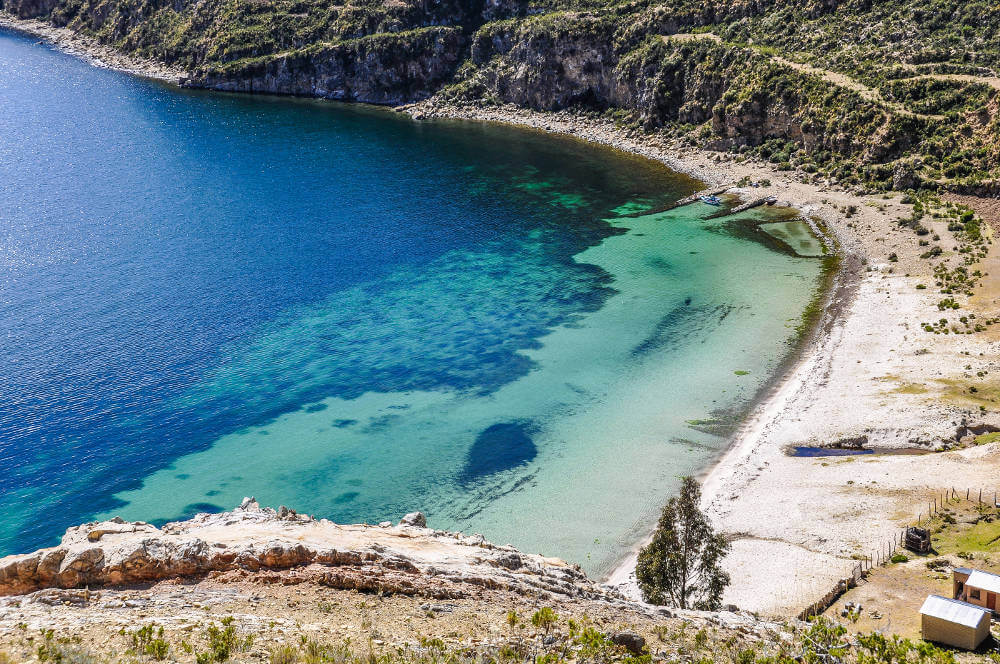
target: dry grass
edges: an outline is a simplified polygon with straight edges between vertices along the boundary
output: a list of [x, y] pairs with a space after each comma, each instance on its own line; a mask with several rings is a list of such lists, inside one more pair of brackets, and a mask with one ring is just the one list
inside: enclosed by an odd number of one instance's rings
[[865, 632], [883, 630], [911, 638], [920, 638], [919, 607], [929, 593], [950, 596], [952, 591], [951, 572], [952, 567], [966, 566], [1000, 573], [1000, 511], [987, 503], [979, 504], [975, 494], [972, 500], [959, 499], [951, 501], [931, 522], [933, 552], [927, 556], [905, 551], [910, 560], [904, 563], [889, 564], [875, 569], [860, 585], [847, 593], [828, 610], [827, 616], [839, 618], [846, 602], [861, 604], [863, 609], [856, 622], [850, 624], [851, 631]]

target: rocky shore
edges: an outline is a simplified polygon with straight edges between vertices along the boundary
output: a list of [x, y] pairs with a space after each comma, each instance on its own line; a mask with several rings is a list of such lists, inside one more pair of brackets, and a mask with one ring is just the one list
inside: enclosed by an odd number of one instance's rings
[[471, 596], [485, 588], [530, 596], [615, 599], [612, 594], [588, 580], [579, 567], [557, 559], [519, 553], [514, 547], [493, 545], [480, 535], [471, 536], [428, 529], [422, 513], [410, 513], [396, 525], [340, 525], [282, 509], [262, 508], [249, 497], [232, 512], [199, 515], [188, 521], [168, 523], [159, 528], [145, 522], [129, 522], [118, 519], [69, 527], [59, 546], [0, 559], [0, 595], [20, 595], [50, 588], [64, 589], [144, 584], [166, 580], [205, 577], [234, 580], [248, 575], [288, 584], [309, 582], [332, 588], [449, 599]]
[[[340, 648], [342, 658], [358, 647], [357, 656], [401, 657], [412, 661], [451, 650], [496, 658], [498, 650], [529, 654], [578, 649], [580, 624], [591, 630], [591, 640], [615, 658], [649, 653], [662, 660], [688, 648], [696, 630], [710, 628], [713, 640], [736, 639], [746, 646], [770, 650], [780, 648], [800, 622], [773, 623], [744, 613], [680, 611], [631, 602], [589, 580], [575, 565], [489, 543], [483, 537], [429, 530], [420, 512], [409, 514], [398, 524], [342, 525], [281, 509], [262, 508], [249, 497], [235, 510], [162, 525], [114, 520], [71, 527], [58, 547], [0, 559], [0, 661], [133, 661], [151, 652], [143, 649], [154, 640], [171, 661], [194, 662], [198, 654], [225, 646], [227, 660], [268, 661], [279, 648]], [[554, 626], [530, 620], [541, 610], [551, 611]]]
[[5, 29], [38, 38], [71, 55], [77, 56], [95, 66], [124, 72], [136, 76], [154, 79], [176, 84], [180, 83], [189, 75], [184, 70], [168, 66], [161, 62], [130, 56], [79, 33], [64, 27], [58, 27], [40, 20], [19, 18], [10, 13], [0, 9], [0, 29]]

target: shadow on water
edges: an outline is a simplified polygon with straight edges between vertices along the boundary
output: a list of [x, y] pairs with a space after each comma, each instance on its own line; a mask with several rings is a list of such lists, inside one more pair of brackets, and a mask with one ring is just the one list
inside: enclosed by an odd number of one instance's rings
[[515, 421], [494, 424], [479, 433], [473, 445], [469, 450], [461, 478], [462, 484], [468, 484], [488, 476], [524, 465], [532, 461], [537, 454], [537, 448], [531, 436], [538, 430], [532, 423], [524, 421]]

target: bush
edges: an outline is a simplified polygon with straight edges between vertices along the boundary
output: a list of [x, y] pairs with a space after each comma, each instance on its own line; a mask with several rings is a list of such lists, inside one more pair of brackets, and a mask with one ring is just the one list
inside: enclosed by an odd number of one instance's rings
[[[254, 640], [253, 634], [242, 638], [237, 634], [233, 617], [229, 616], [221, 620], [222, 629], [214, 625], [210, 625], [207, 629], [207, 633], [209, 644], [209, 653], [199, 653], [196, 663], [203, 664], [207, 662], [226, 662], [234, 652], [245, 652], [251, 648]], [[209, 659], [202, 659], [206, 655]]]
[[549, 607], [543, 607], [534, 613], [531, 619], [531, 622], [534, 627], [542, 629], [547, 635], [553, 625], [557, 622], [558, 618], [557, 614]]
[[296, 648], [289, 645], [282, 645], [271, 650], [269, 657], [269, 664], [296, 664], [299, 660], [299, 654]]
[[157, 661], [165, 660], [169, 651], [169, 645], [164, 639], [164, 631], [162, 626], [157, 627], [151, 623], [136, 630], [126, 633], [123, 629], [121, 633], [129, 637], [131, 651], [139, 655], [146, 655]]

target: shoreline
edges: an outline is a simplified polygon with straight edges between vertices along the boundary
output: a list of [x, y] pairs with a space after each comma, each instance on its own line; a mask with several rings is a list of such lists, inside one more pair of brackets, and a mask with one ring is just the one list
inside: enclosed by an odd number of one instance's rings
[[127, 56], [90, 38], [63, 27], [57, 27], [39, 20], [19, 18], [4, 10], [0, 10], [0, 30], [5, 29], [26, 36], [36, 38], [63, 52], [81, 59], [96, 67], [118, 71], [142, 78], [152, 79], [177, 85], [188, 75], [186, 71], [154, 61]]
[[[835, 239], [841, 263], [823, 297], [822, 314], [812, 321], [809, 332], [748, 407], [748, 414], [723, 452], [708, 462], [699, 476], [703, 481], [702, 504], [718, 531], [729, 535], [734, 549], [723, 563], [733, 580], [722, 601], [740, 609], [775, 615], [796, 615], [850, 574], [857, 557], [876, 551], [904, 525], [915, 522], [926, 497], [947, 486], [991, 486], [1000, 467], [1000, 443], [930, 455], [875, 454], [856, 464], [856, 457], [792, 457], [785, 452], [789, 447], [861, 444], [878, 452], [914, 447], [927, 450], [957, 445], [962, 426], [1000, 426], [995, 410], [978, 410], [954, 393], [953, 385], [973, 375], [960, 369], [970, 356], [988, 356], [994, 334], [971, 337], [927, 335], [923, 324], [941, 317], [936, 295], [919, 282], [935, 280], [916, 235], [899, 227], [912, 208], [899, 197], [857, 194], [821, 183], [807, 183], [793, 171], [778, 171], [768, 164], [732, 160], [731, 156], [677, 145], [659, 137], [568, 112], [540, 113], [514, 107], [477, 107], [430, 100], [399, 109], [418, 119], [445, 118], [502, 123], [567, 135], [658, 161], [713, 188], [746, 177], [771, 179], [771, 186], [760, 189], [729, 188], [744, 199], [774, 192], [780, 204], [795, 208], [814, 226], [817, 218]], [[645, 538], [601, 581], [631, 599], [642, 599], [633, 575], [638, 551], [648, 540], [656, 523], [650, 523]], [[1000, 284], [994, 298], [976, 295], [968, 304], [982, 304], [1000, 305]], [[944, 221], [924, 222], [943, 237], [950, 234]], [[957, 250], [944, 261], [952, 266], [962, 261]], [[1000, 273], [1000, 260], [991, 256], [992, 271]]]
[[[825, 219], [827, 233], [819, 233], [827, 243], [833, 240], [840, 263], [824, 284], [817, 285], [817, 298], [821, 305], [821, 314], [808, 323], [807, 329], [788, 352], [774, 373], [759, 389], [748, 405], [738, 430], [720, 452], [707, 462], [697, 476], [702, 485], [702, 505], [705, 509], [718, 497], [733, 466], [749, 457], [762, 431], [777, 415], [779, 408], [805, 379], [804, 368], [816, 360], [815, 355], [822, 352], [824, 335], [843, 315], [852, 300], [863, 273], [867, 257], [837, 226], [835, 220]], [[604, 123], [585, 120], [567, 111], [552, 113], [536, 112], [514, 107], [499, 109], [447, 104], [428, 100], [397, 109], [416, 119], [451, 119], [504, 124], [566, 136], [651, 159], [699, 181], [703, 188], [721, 187], [736, 180], [731, 176], [685, 159], [665, 145], [651, 145]], [[634, 577], [638, 551], [650, 541], [655, 524], [651, 524], [642, 539], [634, 543], [627, 555], [600, 579], [601, 583], [622, 593], [633, 600], [642, 601]], [[782, 205], [798, 209], [814, 231], [818, 230], [808, 212], [792, 201], [781, 201]], [[760, 164], [761, 173], [779, 181], [787, 177]], [[732, 186], [728, 190], [747, 203], [751, 192]], [[696, 150], [703, 157], [711, 152]]]
[[[561, 134], [651, 159], [714, 188], [736, 182], [743, 176], [770, 178], [772, 184], [762, 189], [729, 188], [738, 195], [773, 193], [808, 219], [818, 217], [835, 238], [844, 260], [824, 297], [823, 313], [751, 402], [740, 429], [703, 471], [703, 503], [718, 531], [730, 534], [735, 546], [725, 565], [735, 581], [723, 600], [750, 611], [777, 614], [796, 613], [844, 577], [855, 556], [866, 553], [918, 514], [925, 496], [942, 487], [991, 486], [1000, 465], [1000, 442], [925, 457], [876, 455], [866, 460], [789, 457], [784, 450], [794, 444], [828, 445], [854, 440], [876, 450], [933, 445], [959, 437], [955, 429], [982, 423], [1000, 427], [995, 407], [985, 410], [984, 397], [968, 397], [969, 358], [987, 356], [975, 366], [1000, 369], [990, 358], [1000, 335], [991, 331], [972, 337], [926, 335], [922, 323], [942, 316], [934, 290], [919, 290], [932, 275], [912, 232], [901, 231], [896, 224], [911, 208], [896, 197], [867, 196], [800, 180], [794, 171], [778, 171], [766, 164], [733, 160], [731, 156], [679, 144], [654, 135], [565, 111], [545, 113], [510, 107], [457, 106], [432, 99], [396, 108], [418, 120], [435, 118], [495, 122]], [[186, 73], [152, 62], [129, 58], [72, 31], [0, 13], [0, 27], [39, 38], [96, 66], [177, 84]], [[634, 598], [639, 590], [631, 577], [640, 543], [603, 581]], [[996, 312], [1000, 290], [989, 292], [968, 303], [970, 310]], [[945, 222], [924, 222], [950, 239]], [[1000, 261], [990, 255], [991, 266], [1000, 275]], [[781, 587], [772, 580], [781, 576], [790, 582]]]
[[[723, 450], [706, 464], [696, 476], [701, 485], [702, 496], [701, 507], [706, 510], [713, 501], [721, 496], [727, 479], [739, 464], [749, 460], [764, 430], [780, 413], [783, 406], [806, 378], [808, 366], [814, 363], [823, 346], [823, 333], [836, 323], [854, 296], [856, 288], [862, 276], [859, 256], [846, 256], [848, 265], [839, 266], [828, 283], [820, 286], [819, 298], [824, 304], [822, 314], [812, 321], [806, 334], [788, 353], [773, 375], [766, 381], [749, 405], [737, 431], [730, 439]], [[651, 541], [654, 523], [643, 539], [635, 544], [626, 557], [600, 580], [601, 583], [618, 591], [635, 602], [642, 600], [634, 575], [639, 551]]]

